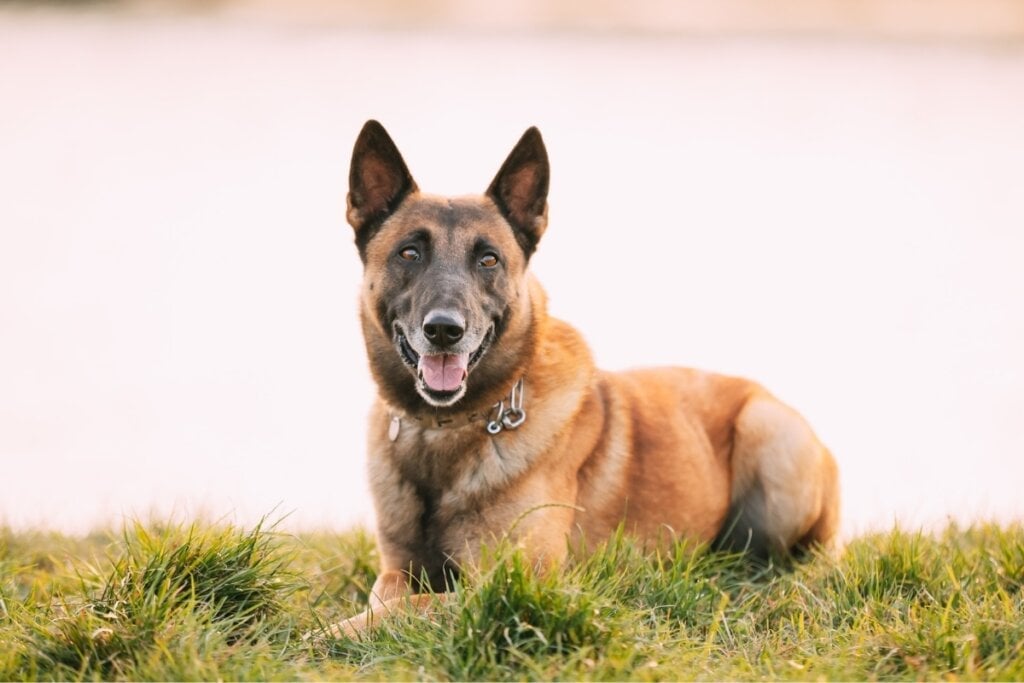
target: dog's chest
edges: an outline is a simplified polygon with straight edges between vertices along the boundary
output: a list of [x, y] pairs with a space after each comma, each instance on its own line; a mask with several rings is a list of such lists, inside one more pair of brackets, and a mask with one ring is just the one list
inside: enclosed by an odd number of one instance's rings
[[489, 435], [485, 430], [474, 425], [460, 429], [422, 429], [414, 425], [407, 428], [403, 425], [401, 435], [391, 443], [392, 459], [402, 478], [418, 490], [428, 492], [433, 497], [437, 513], [458, 514], [468, 507], [479, 508], [515, 482], [527, 468], [529, 458], [524, 455], [511, 434]]

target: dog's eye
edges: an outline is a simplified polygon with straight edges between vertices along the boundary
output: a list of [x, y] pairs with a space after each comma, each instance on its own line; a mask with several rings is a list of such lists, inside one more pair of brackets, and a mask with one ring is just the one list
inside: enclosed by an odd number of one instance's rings
[[494, 268], [498, 263], [498, 259], [496, 255], [492, 253], [487, 253], [480, 259], [479, 263], [481, 267], [488, 268]]
[[409, 261], [416, 261], [420, 260], [420, 252], [416, 248], [412, 247], [406, 247], [399, 252], [399, 256], [404, 260]]

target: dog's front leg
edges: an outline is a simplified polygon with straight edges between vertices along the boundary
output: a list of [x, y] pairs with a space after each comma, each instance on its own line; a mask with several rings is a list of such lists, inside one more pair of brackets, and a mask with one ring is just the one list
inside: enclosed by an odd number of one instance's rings
[[412, 593], [410, 578], [408, 572], [392, 569], [383, 571], [375, 580], [369, 598], [369, 610], [377, 609], [389, 602]]
[[444, 601], [447, 594], [413, 594], [408, 572], [396, 570], [388, 570], [378, 576], [371, 591], [368, 608], [361, 613], [331, 626], [328, 632], [334, 638], [346, 637], [354, 638], [378, 625], [382, 619], [398, 611], [410, 609], [425, 612], [433, 605]]
[[355, 637], [360, 633], [373, 627], [375, 621], [391, 612], [395, 604], [411, 592], [409, 576], [406, 572], [392, 569], [384, 571], [376, 578], [369, 596], [369, 604], [366, 610], [337, 624], [332, 625], [329, 630], [330, 635], [337, 638], [342, 636]]

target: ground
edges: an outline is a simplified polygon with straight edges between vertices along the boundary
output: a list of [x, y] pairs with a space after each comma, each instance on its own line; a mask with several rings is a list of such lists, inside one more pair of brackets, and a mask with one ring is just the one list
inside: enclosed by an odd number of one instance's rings
[[364, 533], [283, 535], [268, 527], [244, 530], [214, 525], [151, 524], [83, 537], [0, 531], [0, 679], [137, 680], [228, 679], [620, 680], [767, 679], [1020, 679], [1024, 674], [1024, 527], [949, 528], [937, 536], [895, 531], [854, 539], [838, 560], [824, 554], [794, 566], [757, 566], [740, 557], [715, 554], [681, 543], [661, 554], [645, 554], [628, 538], [615, 538], [561, 573], [538, 579], [510, 549], [498, 547], [458, 585], [455, 596], [426, 615], [402, 615], [360, 640], [323, 638], [322, 627], [361, 608], [376, 565], [373, 541]]

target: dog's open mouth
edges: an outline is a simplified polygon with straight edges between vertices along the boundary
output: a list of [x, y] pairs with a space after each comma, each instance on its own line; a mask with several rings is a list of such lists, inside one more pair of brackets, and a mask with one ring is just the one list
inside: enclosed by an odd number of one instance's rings
[[445, 406], [453, 404], [465, 393], [466, 381], [471, 371], [483, 356], [493, 339], [494, 327], [490, 328], [479, 346], [472, 353], [450, 353], [420, 354], [412, 347], [402, 329], [396, 325], [395, 333], [398, 350], [404, 362], [416, 371], [418, 380], [417, 389], [428, 402], [436, 405]]

